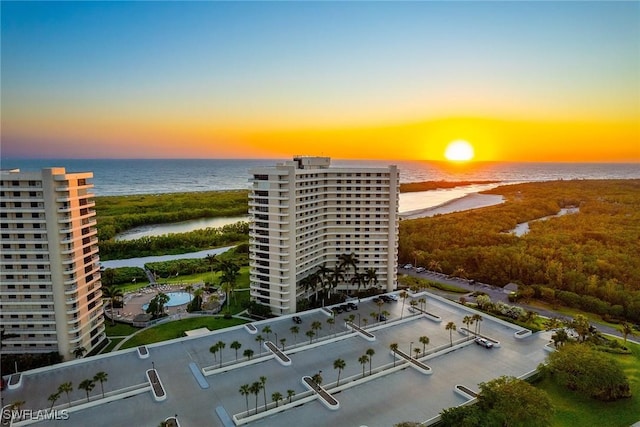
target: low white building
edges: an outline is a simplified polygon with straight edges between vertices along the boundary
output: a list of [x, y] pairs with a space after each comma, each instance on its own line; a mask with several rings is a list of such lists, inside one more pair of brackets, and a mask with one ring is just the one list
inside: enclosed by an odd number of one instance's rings
[[[270, 307], [274, 314], [296, 313], [296, 300], [305, 296], [305, 288], [299, 284], [304, 278], [318, 271], [320, 266], [331, 268], [337, 264], [340, 255], [353, 254], [358, 261], [358, 273], [375, 270], [378, 285], [390, 292], [396, 288], [398, 239], [399, 172], [396, 166], [381, 168], [332, 167], [330, 158], [297, 156], [292, 160], [274, 166], [251, 169], [249, 212], [252, 219], [250, 233], [251, 296], [255, 300]], [[347, 281], [341, 287], [349, 286]]]

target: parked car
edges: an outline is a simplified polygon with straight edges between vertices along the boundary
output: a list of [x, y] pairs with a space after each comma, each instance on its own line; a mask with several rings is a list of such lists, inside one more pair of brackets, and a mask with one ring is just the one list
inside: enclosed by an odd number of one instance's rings
[[343, 312], [344, 311], [340, 306], [336, 306], [331, 309], [334, 313], [339, 314]]
[[358, 310], [358, 305], [354, 303], [350, 302], [346, 304], [348, 305], [347, 306], [352, 310]]
[[383, 302], [387, 302], [387, 303], [392, 301], [392, 300], [389, 296], [385, 295], [380, 295], [379, 299], [383, 301]]
[[415, 270], [417, 273], [421, 273], [426, 271], [426, 268], [422, 267], [419, 267]]
[[479, 345], [483, 346], [488, 349], [493, 347], [493, 343], [483, 338], [478, 337], [478, 338], [475, 339], [475, 343]]
[[378, 321], [386, 321], [387, 319], [387, 318], [384, 314], [380, 314], [378, 317]]
[[345, 312], [347, 312], [351, 310], [351, 309], [348, 304], [342, 304], [344, 305], [340, 305], [339, 308], [343, 310]]
[[402, 267], [405, 269], [411, 269], [413, 268], [412, 264], [406, 264]]
[[298, 324], [302, 323], [302, 319], [298, 316], [293, 316], [292, 319], [294, 323]]
[[387, 298], [392, 301], [396, 302], [400, 299], [399, 298], [397, 294], [389, 294], [391, 295], [387, 295]]

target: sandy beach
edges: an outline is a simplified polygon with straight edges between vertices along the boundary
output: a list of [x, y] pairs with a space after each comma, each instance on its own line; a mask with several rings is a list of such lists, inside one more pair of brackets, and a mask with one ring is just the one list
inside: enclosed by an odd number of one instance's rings
[[505, 202], [503, 196], [499, 195], [473, 193], [460, 198], [449, 201], [438, 206], [405, 212], [400, 213], [400, 219], [414, 219], [434, 216], [440, 214], [445, 214], [496, 205]]

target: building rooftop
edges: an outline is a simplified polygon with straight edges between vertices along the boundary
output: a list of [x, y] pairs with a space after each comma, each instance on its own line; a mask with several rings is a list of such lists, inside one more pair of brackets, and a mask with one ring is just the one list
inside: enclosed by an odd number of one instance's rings
[[[23, 373], [22, 386], [16, 389], [2, 391], [5, 404], [24, 399], [24, 409], [43, 409], [51, 406], [47, 399], [63, 382], [72, 381], [74, 389], [70, 394], [71, 408], [68, 420], [47, 421], [47, 425], [86, 426], [88, 417], [105, 425], [157, 426], [161, 421], [177, 414], [180, 426], [225, 425], [219, 413], [242, 420], [247, 414], [247, 400], [239, 391], [242, 385], [255, 383], [265, 376], [268, 416], [249, 422], [250, 425], [271, 426], [293, 425], [300, 426], [346, 425], [351, 426], [389, 426], [402, 421], [425, 421], [437, 416], [442, 409], [462, 404], [467, 400], [455, 391], [456, 385], [462, 385], [473, 391], [478, 391], [478, 384], [502, 375], [522, 376], [534, 370], [546, 357], [545, 345], [549, 339], [548, 333], [537, 333], [525, 338], [517, 338], [516, 333], [520, 328], [482, 314], [480, 334], [499, 343], [491, 350], [475, 344], [472, 338], [461, 334], [463, 316], [475, 313], [465, 307], [428, 293], [426, 309], [433, 316], [427, 317], [418, 311], [409, 312], [409, 301], [391, 301], [380, 308], [370, 299], [360, 301], [358, 310], [335, 315], [335, 325], [327, 324], [328, 310], [314, 310], [297, 314], [303, 321], [296, 325], [289, 315], [254, 323], [255, 330], [241, 326], [147, 346], [148, 358], [142, 358], [137, 349], [124, 350]], [[302, 378], [318, 373], [323, 377], [322, 385], [339, 403], [339, 409], [331, 410], [303, 385]], [[422, 335], [430, 338], [425, 354], [418, 355], [420, 361], [431, 369], [431, 374], [425, 374], [401, 358], [395, 358], [389, 347], [394, 342], [405, 354], [414, 354], [413, 349], [423, 347], [419, 340]], [[256, 340], [257, 333], [277, 344], [284, 337], [286, 353], [292, 361], [291, 366], [284, 366]], [[85, 392], [76, 388], [82, 380], [93, 377], [99, 370], [108, 373], [108, 381], [104, 383], [105, 400], [97, 383], [87, 405]], [[152, 367], [156, 369], [167, 396], [165, 401], [154, 400], [145, 372]], [[345, 319], [351, 314], [355, 315], [354, 325], [368, 323], [366, 329], [376, 338], [372, 342], [345, 326]], [[358, 360], [368, 349], [374, 349], [370, 376], [368, 362], [363, 366]], [[220, 370], [220, 351], [215, 356], [208, 349], [220, 340], [225, 343]], [[305, 335], [315, 320], [323, 326], [312, 341]], [[337, 358], [343, 359], [346, 365], [337, 388], [338, 371], [332, 366]], [[379, 310], [389, 311], [388, 322], [373, 323]], [[69, 403], [63, 393], [53, 409], [66, 409]], [[255, 394], [248, 397], [250, 418], [255, 414]], [[263, 391], [258, 394], [258, 418], [264, 410]], [[284, 397], [276, 409], [271, 396], [277, 391]], [[229, 345], [236, 340], [242, 344], [236, 361], [235, 351]], [[450, 332], [444, 328], [449, 321], [456, 323], [459, 330]], [[249, 362], [242, 355], [246, 348], [256, 352]], [[288, 390], [295, 390], [292, 404], [288, 405]], [[293, 335], [290, 329], [298, 325], [300, 333]], [[261, 332], [268, 325], [273, 332]]]

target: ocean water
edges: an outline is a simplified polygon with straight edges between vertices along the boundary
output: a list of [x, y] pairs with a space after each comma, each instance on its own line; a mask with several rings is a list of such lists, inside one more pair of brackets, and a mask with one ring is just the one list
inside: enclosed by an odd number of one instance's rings
[[[97, 196], [113, 195], [144, 194], [239, 189], [248, 189], [249, 169], [262, 166], [271, 166], [285, 159], [249, 159], [245, 160], [231, 159], [2, 159], [0, 167], [4, 169], [38, 170], [47, 167], [65, 167], [68, 172], [81, 172], [90, 171], [94, 173], [94, 191]], [[338, 166], [383, 166], [394, 164], [399, 167], [401, 182], [436, 181], [463, 181], [492, 180], [504, 183], [577, 179], [623, 179], [640, 178], [640, 163], [521, 163], [499, 162], [476, 162], [465, 165], [457, 165], [444, 162], [422, 161], [402, 161], [332, 160], [332, 164]]]

